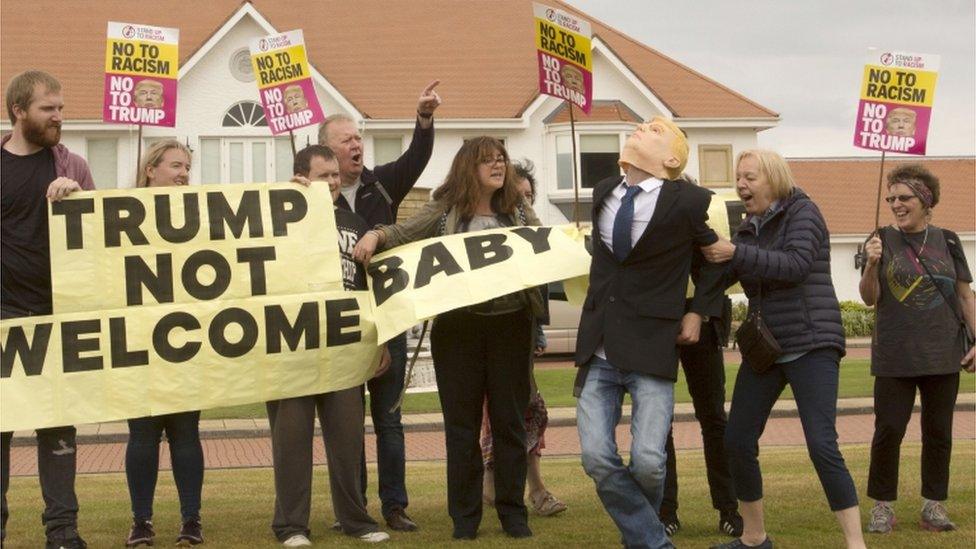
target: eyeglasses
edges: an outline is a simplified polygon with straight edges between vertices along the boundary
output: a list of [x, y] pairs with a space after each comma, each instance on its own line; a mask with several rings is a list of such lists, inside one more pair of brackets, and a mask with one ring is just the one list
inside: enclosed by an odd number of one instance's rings
[[884, 199], [889, 204], [893, 204], [897, 200], [902, 203], [906, 203], [916, 197], [913, 195], [896, 195], [892, 196], [889, 196]]
[[482, 160], [481, 162], [488, 165], [493, 165], [497, 163], [505, 164], [507, 161], [506, 157], [500, 155], [493, 158], [487, 158]]

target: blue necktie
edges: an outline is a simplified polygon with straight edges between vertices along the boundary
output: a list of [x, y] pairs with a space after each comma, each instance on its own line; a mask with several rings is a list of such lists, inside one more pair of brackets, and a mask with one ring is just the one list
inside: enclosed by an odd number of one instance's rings
[[634, 212], [634, 198], [637, 193], [641, 191], [641, 187], [636, 185], [632, 186], [627, 186], [626, 191], [614, 220], [612, 234], [612, 242], [614, 255], [619, 262], [623, 262], [632, 249], [631, 237]]

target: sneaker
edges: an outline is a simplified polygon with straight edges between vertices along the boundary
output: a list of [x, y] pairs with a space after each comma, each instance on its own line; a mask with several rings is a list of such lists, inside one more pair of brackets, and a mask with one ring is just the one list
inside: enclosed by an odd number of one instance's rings
[[125, 543], [126, 547], [134, 547], [142, 545], [152, 546], [154, 543], [153, 539], [155, 534], [151, 521], [135, 520], [131, 528], [128, 538]]
[[383, 531], [375, 531], [373, 532], [369, 532], [359, 536], [358, 537], [359, 540], [368, 543], [378, 543], [387, 541], [390, 539], [390, 535]]
[[743, 519], [739, 513], [735, 510], [734, 510], [720, 512], [719, 531], [725, 534], [736, 538], [741, 536], [743, 532]]
[[340, 521], [339, 520], [335, 520], [333, 524], [331, 525], [331, 529], [337, 532], [342, 532], [342, 526]]
[[72, 537], [55, 540], [47, 539], [45, 547], [47, 549], [87, 549], [87, 543], [75, 532]]
[[940, 501], [926, 500], [922, 508], [920, 526], [926, 530], [936, 532], [942, 532], [955, 530], [956, 526], [949, 518], [946, 509]]
[[871, 515], [868, 526], [868, 532], [873, 533], [886, 534], [892, 532], [897, 521], [892, 506], [886, 502], [876, 502], [874, 506], [871, 510]]
[[660, 516], [660, 520], [664, 527], [667, 536], [672, 537], [680, 530], [681, 524], [676, 514], [667, 513]]
[[176, 547], [187, 547], [204, 543], [202, 536], [202, 528], [199, 519], [191, 519], [184, 522], [176, 541]]
[[768, 536], [762, 543], [756, 546], [747, 545], [738, 538], [726, 543], [711, 546], [710, 549], [773, 549], [773, 544]]
[[312, 542], [305, 535], [299, 534], [295, 534], [286, 539], [281, 545], [289, 547], [308, 546], [312, 546]]

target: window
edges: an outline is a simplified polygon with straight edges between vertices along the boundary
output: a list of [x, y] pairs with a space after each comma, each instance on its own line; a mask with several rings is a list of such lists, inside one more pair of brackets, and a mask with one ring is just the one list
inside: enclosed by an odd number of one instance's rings
[[289, 138], [212, 137], [200, 139], [200, 153], [198, 162], [201, 184], [230, 183], [254, 183], [288, 181], [292, 174], [293, 160]]
[[265, 127], [268, 125], [263, 108], [259, 103], [252, 101], [242, 101], [232, 106], [224, 115], [222, 122], [222, 127], [246, 127], [250, 126], [259, 127]]
[[221, 164], [220, 151], [220, 139], [214, 138], [200, 138], [200, 154], [195, 164], [199, 166], [200, 180], [201, 184], [213, 184], [221, 182], [220, 171]]
[[[579, 134], [579, 144], [578, 148], [579, 160], [580, 187], [584, 189], [591, 189], [602, 179], [620, 174], [620, 169], [618, 165], [621, 133], [608, 133], [606, 134]], [[573, 172], [572, 143], [569, 133], [555, 136], [556, 152], [556, 191], [562, 190], [571, 191], [573, 187]]]
[[290, 180], [293, 175], [294, 159], [291, 146], [290, 138], [286, 137], [282, 138], [274, 138], [275, 152], [275, 173], [277, 182], [285, 182]]
[[620, 169], [618, 165], [620, 145], [620, 139], [618, 134], [598, 134], [590, 135], [584, 134], [579, 137], [580, 148], [580, 178], [581, 188], [593, 188], [595, 184], [605, 178], [620, 175]]
[[403, 151], [402, 146], [402, 137], [373, 137], [373, 144], [374, 165], [382, 165], [394, 161], [399, 158]]
[[[118, 138], [92, 138], [87, 140], [87, 158], [96, 188], [103, 189], [120, 187], [118, 168]], [[127, 187], [131, 186], [128, 181], [121, 187]]]
[[699, 157], [699, 172], [701, 185], [707, 187], [729, 187], [733, 185], [732, 162], [732, 145], [699, 145], [698, 149]]

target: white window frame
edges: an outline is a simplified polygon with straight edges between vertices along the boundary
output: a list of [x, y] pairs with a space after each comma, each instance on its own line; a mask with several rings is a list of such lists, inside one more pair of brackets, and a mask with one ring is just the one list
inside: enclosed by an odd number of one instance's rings
[[[573, 188], [563, 189], [558, 189], [557, 160], [557, 137], [568, 137], [571, 133], [570, 123], [549, 124], [546, 128], [545, 148], [544, 155], [552, 169], [545, 174], [545, 182], [549, 201], [553, 203], [565, 203], [574, 201], [574, 192]], [[592, 199], [592, 188], [581, 187], [581, 156], [580, 137], [584, 135], [599, 135], [618, 134], [620, 148], [622, 148], [627, 138], [637, 128], [637, 123], [617, 122], [608, 123], [576, 123], [576, 162], [575, 166], [576, 176], [575, 182], [579, 185], [579, 198]]]

